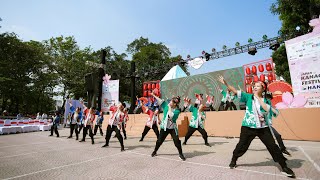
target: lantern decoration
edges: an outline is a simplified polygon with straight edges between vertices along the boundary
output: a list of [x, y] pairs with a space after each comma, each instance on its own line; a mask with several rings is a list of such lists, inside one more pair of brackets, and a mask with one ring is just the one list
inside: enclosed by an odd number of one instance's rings
[[262, 72], [264, 71], [264, 67], [261, 63], [258, 67], [259, 71]]
[[252, 82], [252, 78], [251, 77], [247, 77], [246, 80], [246, 84], [251, 84]]
[[148, 96], [151, 96], [151, 91], [148, 91]]
[[253, 66], [252, 67], [252, 73], [255, 74], [257, 73], [257, 69], [255, 65]]
[[157, 90], [158, 89], [160, 89], [160, 86], [158, 82], [156, 85]]
[[260, 81], [265, 81], [265, 76], [266, 75], [262, 74], [260, 76]]
[[143, 90], [146, 90], [147, 88], [147, 84], [144, 84], [143, 86]]
[[273, 74], [271, 73], [270, 72], [268, 76], [268, 80], [270, 83], [273, 79]]
[[148, 96], [147, 95], [147, 91], [144, 91], [143, 94], [144, 97]]
[[259, 79], [257, 75], [254, 75], [253, 78], [254, 83], [255, 82], [259, 81]]
[[246, 69], [246, 74], [249, 75], [250, 75], [250, 68], [248, 66]]
[[247, 86], [247, 91], [246, 89], [247, 93], [252, 93], [252, 87], [251, 86]]
[[155, 84], [153, 84], [151, 85], [152, 89], [155, 89]]
[[151, 88], [151, 84], [146, 85], [149, 87], [146, 89], [150, 90]]
[[270, 63], [266, 63], [266, 69], [267, 71], [271, 71], [272, 69], [271, 64]]

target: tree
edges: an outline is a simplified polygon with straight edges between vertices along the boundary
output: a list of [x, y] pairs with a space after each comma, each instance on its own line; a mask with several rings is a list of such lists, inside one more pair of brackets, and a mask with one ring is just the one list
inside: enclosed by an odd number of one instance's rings
[[[273, 14], [278, 15], [282, 23], [282, 26], [279, 32], [283, 35], [287, 35], [291, 36], [291, 37], [297, 33], [296, 27], [300, 26], [299, 35], [306, 33], [312, 29], [308, 24], [310, 19], [315, 15], [319, 15], [320, 11], [320, 0], [304, 0], [303, 2], [300, 0], [278, 0], [272, 4], [270, 10]], [[283, 77], [287, 82], [291, 82], [289, 68], [286, 53], [285, 47], [282, 46], [276, 50], [272, 55], [273, 60], [277, 66], [277, 70], [276, 74]]]
[[[148, 81], [160, 80], [170, 69], [174, 64], [178, 64], [181, 59], [180, 56], [171, 57], [171, 53], [168, 47], [167, 47], [162, 43], [155, 43], [151, 42], [146, 38], [141, 37], [135, 40], [128, 45], [127, 52], [132, 54], [132, 60], [135, 61], [136, 65], [137, 72], [139, 73], [140, 77], [139, 81], [136, 84], [137, 94], [140, 95], [142, 94], [142, 83]], [[186, 71], [185, 64], [181, 67]]]
[[52, 94], [52, 90], [55, 84], [54, 77], [50, 70], [51, 66], [49, 58], [45, 53], [45, 50], [43, 46], [40, 42], [33, 41], [27, 42], [23, 42], [13, 33], [5, 33], [0, 35], [0, 82], [1, 106], [3, 111], [5, 109], [14, 114], [17, 113], [34, 113], [38, 111], [47, 111], [52, 110], [53, 106]]

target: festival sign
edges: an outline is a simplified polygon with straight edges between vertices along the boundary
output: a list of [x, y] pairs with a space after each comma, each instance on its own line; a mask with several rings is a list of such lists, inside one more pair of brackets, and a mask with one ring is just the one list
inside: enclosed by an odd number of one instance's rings
[[106, 74], [103, 78], [102, 92], [101, 107], [101, 111], [104, 112], [108, 112], [110, 108], [110, 106], [117, 104], [118, 104], [119, 100], [119, 80], [108, 80], [112, 77]]
[[311, 33], [289, 40], [285, 42], [290, 72], [293, 91], [294, 95], [302, 95], [308, 99], [307, 103], [305, 107], [320, 107], [320, 32], [316, 33]]

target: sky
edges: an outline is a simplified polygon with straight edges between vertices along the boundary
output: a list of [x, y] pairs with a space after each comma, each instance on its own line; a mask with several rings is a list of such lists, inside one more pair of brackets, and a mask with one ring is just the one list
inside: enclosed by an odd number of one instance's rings
[[[156, 43], [162, 42], [169, 48], [173, 56], [181, 55], [184, 59], [189, 54], [193, 57], [201, 55], [202, 50], [209, 51], [213, 48], [221, 50], [223, 45], [232, 48], [237, 41], [244, 46], [250, 37], [255, 41], [262, 40], [262, 36], [275, 37], [281, 26], [278, 16], [270, 13], [270, 6], [275, 0], [195, 0], [126, 0], [46, 0], [1, 0], [0, 11], [0, 27], [0, 33], [7, 32], [15, 32], [23, 41], [35, 40], [40, 41], [59, 36], [74, 36], [81, 48], [90, 46], [95, 50], [110, 46], [118, 53], [126, 53], [127, 44], [142, 36]], [[258, 51], [255, 56], [245, 53], [206, 62], [199, 70], [188, 68], [191, 75], [199, 74], [241, 66], [253, 62], [270, 58], [272, 51], [266, 48]]]

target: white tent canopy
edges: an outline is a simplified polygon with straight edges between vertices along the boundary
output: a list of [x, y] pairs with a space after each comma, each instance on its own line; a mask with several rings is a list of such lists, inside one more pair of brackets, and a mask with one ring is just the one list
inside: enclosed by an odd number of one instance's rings
[[163, 78], [161, 81], [165, 81], [179, 78], [186, 77], [187, 77], [187, 75], [182, 69], [179, 65], [175, 65], [177, 66], [172, 67], [168, 72]]

